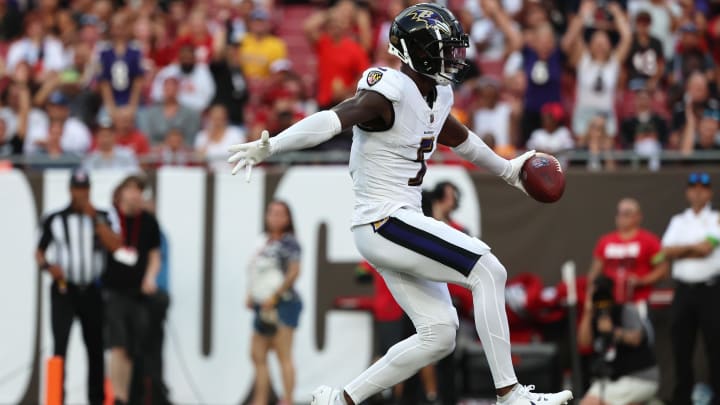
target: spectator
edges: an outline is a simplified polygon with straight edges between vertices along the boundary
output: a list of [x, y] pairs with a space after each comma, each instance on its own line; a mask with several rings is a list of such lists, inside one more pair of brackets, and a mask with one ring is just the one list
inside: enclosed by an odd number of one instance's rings
[[6, 1], [0, 1], [0, 41], [9, 41], [14, 39], [21, 35], [23, 30], [22, 17], [15, 7]]
[[[563, 125], [564, 117], [564, 111], [562, 106], [558, 103], [549, 103], [544, 105], [541, 110], [541, 127], [532, 132], [527, 144], [527, 148], [555, 155], [568, 151], [574, 148], [574, 142], [571, 134], [567, 127]], [[563, 166], [567, 166], [567, 160], [560, 157], [558, 158]]]
[[672, 120], [672, 131], [670, 139], [670, 146], [679, 149], [681, 146], [681, 136], [685, 131], [688, 114], [692, 113], [696, 119], [697, 123], [706, 110], [716, 110], [720, 109], [720, 100], [712, 93], [706, 76], [700, 72], [693, 72], [687, 80], [685, 93], [682, 99], [674, 104]]
[[[650, 295], [653, 285], [667, 276], [667, 267], [659, 255], [660, 249], [660, 241], [657, 236], [641, 227], [642, 213], [638, 201], [631, 198], [623, 198], [618, 202], [615, 220], [616, 230], [601, 237], [598, 241], [593, 252], [593, 259], [588, 276], [591, 281], [601, 274], [612, 279], [615, 287], [614, 294], [614, 301], [620, 304], [629, 303], [639, 303], [644, 306]], [[647, 307], [642, 310], [646, 316]]]
[[606, 122], [607, 118], [603, 115], [596, 115], [591, 119], [586, 132], [581, 139], [586, 146], [590, 155], [587, 166], [589, 170], [594, 171], [602, 170], [604, 160], [605, 169], [612, 170], [615, 168], [615, 163], [610, 152], [612, 148], [613, 140], [606, 132], [607, 126]]
[[112, 118], [112, 124], [117, 135], [117, 144], [122, 146], [129, 147], [137, 156], [141, 158], [145, 155], [150, 152], [150, 145], [145, 134], [135, 127], [135, 122], [134, 111], [128, 106], [117, 108], [115, 115]]
[[[76, 317], [80, 319], [88, 362], [87, 395], [88, 403], [95, 405], [104, 404], [104, 359], [102, 331], [103, 326], [102, 301], [98, 280], [106, 268], [106, 254], [113, 251], [119, 247], [120, 241], [118, 236], [119, 226], [116, 218], [103, 211], [96, 210], [90, 202], [90, 185], [88, 174], [81, 170], [74, 170], [70, 179], [70, 204], [64, 209], [50, 213], [43, 219], [40, 239], [35, 256], [40, 269], [48, 272], [52, 277], [53, 281], [50, 292], [51, 302], [51, 322], [54, 345], [54, 355], [66, 358], [68, 342], [72, 325]], [[83, 235], [89, 235], [84, 240], [94, 240], [94, 243], [82, 243]]]
[[251, 13], [248, 28], [248, 32], [243, 38], [239, 46], [239, 55], [243, 72], [246, 78], [250, 80], [260, 80], [267, 79], [270, 75], [270, 66], [273, 62], [287, 58], [287, 53], [286, 46], [283, 40], [271, 34], [270, 14], [266, 11], [261, 9], [256, 9]]
[[677, 19], [677, 26], [681, 27], [686, 24], [692, 24], [696, 26], [700, 34], [704, 37], [707, 32], [707, 20], [703, 12], [696, 7], [696, 0], [678, 0], [677, 3], [680, 9], [680, 13]]
[[[82, 155], [91, 147], [91, 135], [89, 130], [79, 119], [70, 116], [69, 101], [61, 92], [57, 91], [51, 94], [46, 104], [47, 118], [43, 117], [41, 121], [31, 124], [33, 126], [28, 128], [28, 135], [24, 147], [24, 152], [27, 154], [35, 152], [38, 148], [44, 145], [49, 130], [48, 119], [60, 124], [61, 134], [60, 142], [64, 151]], [[29, 118], [32, 120], [32, 113]]]
[[[589, 124], [593, 117], [600, 115], [604, 116], [606, 125], [605, 132], [611, 137], [616, 136], [618, 127], [614, 109], [615, 95], [621, 67], [629, 51], [632, 39], [629, 25], [620, 6], [614, 2], [609, 3], [608, 10], [613, 17], [617, 28], [620, 34], [620, 41], [613, 51], [608, 33], [598, 29], [592, 34], [589, 44], [584, 43], [582, 30], [584, 21], [592, 18], [596, 10], [595, 1], [585, 0], [582, 4], [578, 16], [571, 20], [569, 28], [562, 41], [563, 49], [569, 56], [570, 62], [576, 69], [577, 75], [576, 102], [573, 117], [572, 130], [579, 138], [581, 145], [587, 144], [587, 140], [582, 137], [587, 133]], [[610, 149], [613, 144], [609, 141], [603, 145], [603, 149]]]
[[137, 159], [132, 149], [128, 147], [122, 146], [117, 143], [117, 135], [113, 126], [109, 120], [103, 120], [101, 123], [96, 135], [96, 148], [90, 155], [86, 157], [83, 163], [84, 168], [90, 171], [101, 169], [106, 169], [121, 170], [131, 172], [135, 172], [139, 170]]
[[635, 79], [630, 85], [635, 97], [635, 111], [633, 115], [622, 122], [620, 130], [620, 143], [623, 148], [633, 150], [639, 155], [649, 159], [649, 165], [652, 170], [659, 170], [660, 162], [660, 154], [668, 141], [668, 127], [666, 121], [652, 109], [651, 93], [651, 89], [645, 86], [641, 79]]
[[159, 166], [185, 166], [194, 162], [194, 155], [193, 151], [184, 140], [184, 133], [179, 129], [173, 128], [168, 131], [162, 144], [156, 146], [152, 153], [153, 161]]
[[0, 116], [5, 121], [7, 134], [12, 134], [16, 132], [18, 128], [18, 119], [21, 115], [23, 109], [29, 109], [26, 131], [26, 134], [38, 130], [47, 120], [47, 115], [41, 110], [36, 108], [32, 108], [31, 70], [29, 65], [25, 62], [21, 62], [16, 68], [12, 75], [7, 76], [8, 81], [6, 86], [2, 93], [2, 102], [5, 106], [0, 108]]
[[437, 220], [443, 222], [456, 229], [464, 233], [469, 233], [467, 229], [461, 224], [451, 218], [451, 214], [458, 209], [461, 197], [460, 189], [454, 183], [447, 181], [438, 182], [429, 196], [430, 208], [428, 214]]
[[275, 200], [268, 205], [265, 215], [265, 231], [248, 268], [251, 274], [247, 299], [247, 307], [255, 312], [254, 328], [251, 345], [251, 354], [255, 370], [254, 404], [267, 404], [269, 399], [270, 380], [267, 357], [271, 347], [275, 352], [280, 363], [284, 392], [281, 404], [293, 404], [293, 395], [295, 379], [295, 370], [292, 357], [292, 344], [294, 331], [297, 327], [302, 305], [299, 295], [293, 287], [300, 271], [300, 246], [294, 234], [292, 215], [289, 206], [284, 202]]
[[163, 97], [163, 85], [166, 77], [180, 77], [180, 86], [178, 98], [180, 104], [195, 111], [200, 112], [206, 109], [212, 100], [215, 93], [216, 87], [207, 65], [196, 61], [193, 44], [189, 42], [183, 42], [179, 46], [178, 62], [167, 66], [159, 71], [153, 82], [151, 90], [151, 98], [153, 102], [161, 102]]
[[20, 62], [25, 62], [30, 65], [32, 73], [31, 78], [31, 83], [40, 83], [52, 73], [60, 71], [64, 66], [63, 48], [61, 42], [46, 34], [40, 14], [32, 12], [26, 15], [24, 20], [25, 36], [11, 44], [7, 53], [6, 64], [6, 68], [8, 72], [12, 73]]
[[196, 7], [189, 16], [187, 21], [185, 30], [181, 30], [179, 38], [177, 42], [181, 47], [184, 44], [192, 44], [194, 51], [196, 62], [202, 64], [207, 64], [213, 59], [213, 38], [207, 27], [207, 16], [205, 10], [200, 7]]
[[79, 42], [89, 46], [94, 56], [96, 54], [97, 46], [101, 38], [102, 32], [105, 28], [104, 24], [97, 16], [90, 14], [82, 14], [79, 19], [80, 23]]
[[314, 48], [318, 66], [317, 77], [317, 92], [316, 99], [320, 110], [329, 109], [341, 101], [354, 94], [358, 78], [370, 65], [367, 55], [362, 45], [349, 35], [353, 16], [352, 12], [354, 5], [348, 0], [342, 0], [329, 10], [316, 13], [306, 20], [304, 28], [306, 36]]
[[695, 376], [693, 364], [698, 329], [702, 335], [705, 343], [705, 354], [710, 371], [710, 385], [715, 394], [720, 393], [720, 322], [718, 310], [720, 303], [720, 250], [717, 249], [720, 236], [719, 213], [709, 208], [712, 197], [711, 178], [707, 173], [693, 173], [689, 176], [685, 194], [690, 207], [672, 218], [662, 239], [663, 252], [668, 260], [672, 260], [672, 277], [676, 285], [671, 311], [671, 337], [675, 382], [672, 403], [679, 404], [690, 403]]
[[56, 88], [69, 99], [70, 115], [78, 118], [87, 126], [94, 124], [99, 106], [99, 98], [94, 88], [95, 72], [93, 61], [92, 47], [88, 44], [83, 42], [78, 42], [72, 48], [72, 61], [59, 75]]
[[629, 2], [628, 7], [629, 14], [634, 17], [639, 13], [643, 11], [647, 12], [651, 17], [650, 34], [657, 39], [664, 45], [663, 54], [669, 61], [674, 55], [674, 49], [675, 41], [673, 37], [678, 24], [677, 19], [681, 12], [680, 8], [675, 3], [664, 0], [636, 0]]
[[521, 84], [510, 83], [510, 88], [524, 89], [523, 105], [522, 136], [519, 140], [518, 146], [525, 145], [531, 133], [541, 125], [541, 106], [550, 102], [561, 102], [561, 79], [564, 60], [564, 56], [557, 44], [553, 28], [548, 24], [541, 24], [526, 34], [524, 44], [520, 52], [514, 53], [508, 60], [505, 67], [505, 75], [512, 83], [520, 80]]
[[51, 119], [48, 128], [47, 133], [42, 143], [30, 153], [25, 155], [32, 158], [30, 167], [34, 169], [69, 168], [73, 168], [79, 163], [84, 154], [66, 150], [62, 144], [62, 140], [64, 123], [61, 120]]
[[130, 43], [131, 33], [131, 19], [127, 13], [118, 13], [113, 16], [111, 26], [111, 41], [100, 50], [100, 91], [104, 107], [112, 118], [118, 107], [127, 106], [135, 113], [140, 103], [140, 95], [143, 83], [142, 55], [140, 49]]
[[[0, 160], [9, 157], [17, 156], [22, 154], [23, 143], [25, 130], [24, 125], [19, 128], [19, 132], [15, 134], [8, 134], [7, 127], [5, 120], [0, 116]], [[27, 117], [21, 117], [19, 121], [23, 123], [27, 122]]]
[[492, 148], [499, 154], [508, 158], [516, 155], [514, 146], [517, 142], [517, 135], [519, 128], [517, 124], [520, 120], [521, 112], [506, 102], [500, 101], [500, 83], [493, 79], [484, 77], [477, 81], [475, 89], [477, 107], [473, 113], [473, 131], [477, 134]]
[[15, 94], [15, 104], [17, 108], [16, 114], [9, 110], [0, 111], [0, 158], [21, 155], [23, 151], [23, 146], [26, 136], [29, 123], [29, 117], [31, 109], [30, 96], [30, 91], [26, 82], [22, 81], [28, 79], [17, 80], [19, 78], [16, 74], [16, 79], [11, 85]]
[[155, 293], [157, 289], [156, 282], [161, 263], [160, 254], [160, 234], [158, 222], [154, 216], [143, 209], [143, 200], [142, 193], [145, 188], [145, 180], [137, 176], [129, 176], [117, 188], [117, 215], [119, 219], [121, 245], [109, 259], [109, 266], [102, 280], [106, 295], [105, 309], [106, 345], [110, 348], [109, 375], [117, 405], [129, 403], [129, 391], [134, 359], [142, 355], [149, 319], [149, 314], [145, 304], [146, 297]]
[[705, 151], [720, 150], [720, 144], [717, 142], [720, 135], [719, 121], [720, 123], [720, 110], [707, 109], [699, 120], [695, 116], [690, 109], [687, 108], [686, 121], [681, 148], [682, 155], [690, 155], [695, 151], [703, 150]]
[[245, 108], [250, 96], [249, 86], [240, 66], [238, 59], [234, 53], [229, 53], [226, 44], [227, 31], [223, 30], [216, 35], [215, 48], [209, 68], [217, 90], [213, 99], [212, 104], [224, 104], [228, 110], [228, 116], [230, 121], [233, 125], [241, 127], [245, 125]]
[[645, 80], [650, 91], [657, 89], [665, 70], [665, 57], [663, 51], [663, 47], [659, 40], [650, 34], [650, 26], [652, 22], [651, 15], [646, 11], [640, 11], [635, 18], [635, 31], [629, 55], [625, 63], [628, 76], [627, 78], [629, 83], [635, 80]]
[[210, 169], [216, 171], [226, 170], [229, 167], [226, 161], [227, 157], [227, 151], [230, 145], [245, 142], [245, 134], [237, 128], [228, 125], [227, 110], [223, 105], [218, 104], [211, 107], [208, 112], [207, 124], [203, 130], [198, 133], [195, 139], [195, 149], [198, 154], [200, 159], [206, 160]]
[[141, 108], [138, 115], [138, 126], [139, 130], [146, 134], [149, 140], [152, 145], [158, 145], [162, 143], [168, 131], [172, 128], [176, 128], [182, 132], [185, 143], [190, 144], [197, 133], [200, 129], [201, 118], [199, 112], [182, 105], [179, 101], [179, 89], [180, 81], [178, 77], [169, 76], [165, 78], [163, 85], [163, 96], [161, 101], [151, 106]]
[[478, 53], [478, 57], [485, 62], [500, 62], [505, 60], [508, 55], [518, 50], [522, 45], [522, 37], [517, 28], [513, 28], [516, 24], [506, 13], [500, 5], [498, 0], [482, 0], [479, 2], [485, 18], [476, 19], [470, 30], [470, 38], [473, 42]]
[[653, 350], [653, 331], [647, 319], [640, 314], [636, 307], [616, 301], [613, 295], [614, 282], [604, 276], [598, 276], [588, 292], [583, 314], [578, 329], [578, 346], [592, 348], [593, 358], [591, 373], [594, 381], [580, 404], [584, 405], [601, 404], [612, 404], [625, 405], [645, 403], [652, 399], [658, 390], [659, 371]]
[[647, 85], [642, 79], [636, 79], [630, 83], [630, 89], [634, 94], [634, 98], [635, 106], [633, 114], [622, 122], [620, 129], [620, 142], [623, 148], [631, 149], [634, 148], [637, 152], [651, 146], [649, 144], [657, 144], [660, 148], [668, 143], [668, 126], [666, 120], [653, 110], [652, 101], [652, 88]]
[[671, 61], [668, 76], [671, 85], [682, 89], [685, 84], [685, 80], [690, 77], [693, 72], [699, 71], [705, 73], [709, 80], [713, 79], [715, 65], [712, 56], [704, 45], [697, 27], [691, 22], [680, 27], [680, 38], [677, 51], [674, 57]]

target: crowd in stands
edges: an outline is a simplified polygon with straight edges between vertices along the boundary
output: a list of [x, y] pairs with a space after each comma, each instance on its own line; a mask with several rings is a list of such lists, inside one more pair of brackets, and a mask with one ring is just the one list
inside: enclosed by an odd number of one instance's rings
[[[24, 156], [28, 168], [65, 167], [83, 161], [88, 168], [181, 165], [208, 161], [211, 170], [223, 169], [226, 145], [254, 139], [266, 128], [274, 135], [316, 110], [329, 108], [353, 94], [362, 71], [373, 65], [398, 67], [399, 61], [387, 53], [388, 32], [393, 16], [416, 0], [336, 0], [332, 2], [273, 2], [269, 0], [97, 0], [0, 0], [0, 156]], [[661, 151], [675, 151], [683, 156], [720, 148], [720, 106], [717, 89], [720, 58], [720, 2], [715, 0], [638, 0], [602, 1], [580, 0], [447, 0], [470, 38], [467, 56], [470, 68], [463, 82], [456, 85], [456, 116], [504, 156], [510, 157], [527, 148], [558, 154], [568, 150], [589, 151], [588, 169], [614, 169], [613, 150], [629, 150], [649, 160], [651, 169], [659, 167]], [[348, 133], [318, 148], [346, 150], [351, 138]]]

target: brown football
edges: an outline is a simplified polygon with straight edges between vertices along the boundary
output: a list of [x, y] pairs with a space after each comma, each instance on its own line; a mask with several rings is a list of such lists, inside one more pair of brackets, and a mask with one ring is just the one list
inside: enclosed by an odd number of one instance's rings
[[546, 203], [551, 203], [557, 201], [562, 197], [565, 186], [565, 178], [560, 164], [556, 158], [551, 155], [543, 153], [536, 153], [533, 157], [525, 161], [521, 170], [520, 177], [522, 184], [529, 195], [538, 201]]

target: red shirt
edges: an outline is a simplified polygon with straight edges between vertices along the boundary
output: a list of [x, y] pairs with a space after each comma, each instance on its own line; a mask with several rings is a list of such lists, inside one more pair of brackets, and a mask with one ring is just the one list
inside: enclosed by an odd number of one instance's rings
[[603, 273], [615, 281], [615, 297], [617, 302], [634, 301], [644, 301], [648, 299], [652, 289], [650, 285], [637, 287], [634, 291], [628, 291], [628, 276], [633, 275], [639, 278], [650, 273], [653, 266], [652, 262], [653, 258], [661, 249], [660, 239], [652, 233], [643, 229], [639, 229], [634, 236], [628, 239], [622, 239], [616, 231], [601, 237], [594, 250], [594, 257], [603, 262]]
[[318, 84], [317, 101], [320, 107], [324, 107], [341, 100], [333, 100], [333, 82], [339, 80], [347, 88], [355, 89], [357, 82], [361, 75], [370, 65], [368, 57], [362, 46], [347, 36], [336, 42], [327, 34], [322, 34], [315, 45], [315, 49], [318, 62]]
[[375, 293], [373, 304], [373, 312], [374, 316], [377, 321], [395, 321], [400, 319], [403, 314], [402, 308], [397, 304], [382, 277], [367, 261], [362, 261], [358, 266], [360, 270], [365, 271], [372, 274]]
[[138, 156], [144, 155], [150, 153], [150, 145], [146, 137], [143, 133], [136, 129], [131, 133], [122, 135], [118, 135], [117, 140], [117, 144], [131, 148], [135, 153]]

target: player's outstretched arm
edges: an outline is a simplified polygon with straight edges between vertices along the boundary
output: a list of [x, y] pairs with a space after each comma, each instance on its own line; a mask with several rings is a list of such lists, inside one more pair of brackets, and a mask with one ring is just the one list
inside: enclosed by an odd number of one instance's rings
[[373, 123], [381, 120], [380, 124], [391, 123], [393, 114], [392, 105], [384, 96], [372, 91], [360, 91], [353, 97], [346, 100], [332, 109], [315, 113], [298, 122], [271, 139], [267, 131], [262, 132], [261, 139], [247, 143], [232, 145], [228, 151], [234, 154], [227, 161], [231, 163], [237, 163], [232, 170], [233, 176], [243, 168], [246, 168], [246, 181], [250, 179], [252, 167], [274, 154], [313, 147], [332, 138], [343, 130], [361, 123]]
[[485, 143], [482, 139], [471, 131], [450, 114], [445, 122], [438, 139], [439, 143], [451, 147], [453, 151], [464, 159], [473, 163], [478, 166], [483, 167], [492, 173], [502, 178], [511, 185], [525, 192], [523, 187], [519, 178], [520, 171], [524, 162], [535, 154], [534, 150], [529, 151], [511, 160], [507, 160], [497, 154], [490, 148]]

